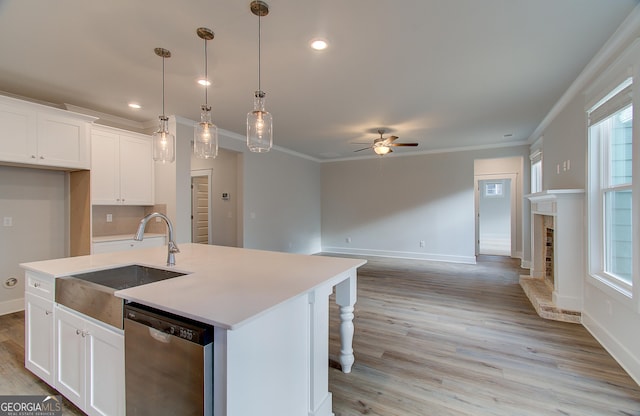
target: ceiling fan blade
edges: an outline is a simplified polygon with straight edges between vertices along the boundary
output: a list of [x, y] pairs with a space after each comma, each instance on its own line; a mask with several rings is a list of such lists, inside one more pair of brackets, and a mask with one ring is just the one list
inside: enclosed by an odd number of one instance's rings
[[368, 147], [356, 150], [353, 152], [359, 152], [365, 150], [371, 149], [371, 146]]
[[388, 145], [391, 146], [406, 146], [415, 147], [419, 145], [418, 143], [392, 143]]
[[389, 145], [390, 144], [392, 143], [400, 137], [396, 136], [392, 136], [394, 135], [390, 136], [386, 139], [386, 141]]

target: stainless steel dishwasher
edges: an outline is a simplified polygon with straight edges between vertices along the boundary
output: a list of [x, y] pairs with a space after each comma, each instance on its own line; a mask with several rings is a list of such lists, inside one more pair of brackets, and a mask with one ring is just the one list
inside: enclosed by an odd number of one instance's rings
[[180, 317], [142, 305], [131, 303], [124, 307], [126, 407], [126, 416], [161, 415], [213, 415], [213, 370], [212, 357], [213, 327], [186, 318]]

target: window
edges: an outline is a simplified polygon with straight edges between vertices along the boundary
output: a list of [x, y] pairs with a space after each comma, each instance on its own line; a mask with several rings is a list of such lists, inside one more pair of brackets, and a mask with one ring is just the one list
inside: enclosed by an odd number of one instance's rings
[[502, 197], [503, 195], [503, 183], [501, 182], [487, 182], [485, 185], [485, 196], [488, 197]]
[[632, 199], [632, 135], [633, 107], [631, 95], [632, 80], [629, 78], [601, 100], [589, 112], [589, 233], [591, 245], [589, 253], [591, 274], [630, 296], [633, 278]]
[[542, 192], [542, 149], [537, 149], [530, 154], [531, 170], [531, 187], [530, 192], [535, 193]]

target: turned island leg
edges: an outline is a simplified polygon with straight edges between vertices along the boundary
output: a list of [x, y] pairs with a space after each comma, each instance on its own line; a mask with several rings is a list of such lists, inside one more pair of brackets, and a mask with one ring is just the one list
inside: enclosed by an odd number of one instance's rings
[[353, 343], [354, 327], [353, 323], [354, 315], [354, 307], [357, 298], [356, 289], [356, 271], [354, 270], [349, 277], [336, 286], [336, 302], [340, 307], [340, 334], [341, 346], [339, 359], [343, 373], [350, 373], [354, 362]]

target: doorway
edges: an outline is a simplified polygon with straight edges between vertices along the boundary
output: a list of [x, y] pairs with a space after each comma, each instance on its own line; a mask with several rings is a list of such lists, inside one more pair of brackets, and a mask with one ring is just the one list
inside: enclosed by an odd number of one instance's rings
[[476, 202], [476, 254], [509, 256], [513, 256], [515, 251], [516, 213], [516, 193], [515, 189], [516, 175], [505, 174], [507, 175], [488, 175], [476, 176], [475, 196]]
[[192, 200], [191, 209], [191, 239], [192, 243], [210, 244], [212, 239], [211, 232], [211, 200], [210, 196], [211, 170], [193, 170], [191, 176], [191, 196]]

